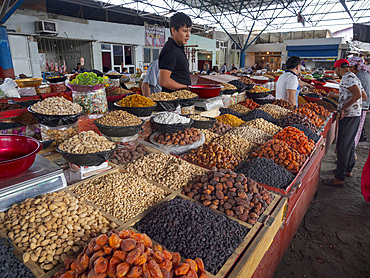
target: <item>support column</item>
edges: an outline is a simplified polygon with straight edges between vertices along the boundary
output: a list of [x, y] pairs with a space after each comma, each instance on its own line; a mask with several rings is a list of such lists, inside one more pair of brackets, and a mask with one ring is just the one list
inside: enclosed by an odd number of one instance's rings
[[240, 57], [240, 61], [239, 65], [240, 63], [240, 68], [244, 67], [245, 65], [245, 58], [246, 54], [245, 51], [241, 51]]
[[8, 37], [6, 27], [4, 26], [0, 26], [0, 77], [4, 79], [7, 77], [14, 79], [15, 77], [10, 49]]

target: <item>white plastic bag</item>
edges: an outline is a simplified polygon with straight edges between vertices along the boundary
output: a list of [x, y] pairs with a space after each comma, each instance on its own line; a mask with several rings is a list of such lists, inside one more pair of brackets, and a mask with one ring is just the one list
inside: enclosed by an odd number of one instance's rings
[[5, 97], [12, 98], [21, 98], [17, 88], [18, 85], [17, 84], [13, 79], [9, 78], [5, 78], [4, 84], [0, 85], [0, 98], [1, 96], [1, 91], [4, 93]]

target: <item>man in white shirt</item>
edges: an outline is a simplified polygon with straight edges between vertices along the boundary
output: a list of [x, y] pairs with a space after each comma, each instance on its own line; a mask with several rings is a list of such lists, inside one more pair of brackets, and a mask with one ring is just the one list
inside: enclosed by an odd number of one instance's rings
[[300, 81], [298, 76], [301, 71], [301, 59], [296, 56], [292, 56], [287, 60], [286, 65], [287, 70], [279, 78], [276, 85], [276, 99], [282, 99], [287, 101], [296, 106], [298, 106], [298, 98], [300, 86], [307, 86], [313, 88], [315, 87], [305, 82]]
[[150, 64], [145, 75], [142, 86], [142, 95], [147, 97], [162, 90], [162, 88], [159, 84], [159, 64], [158, 60], [156, 60]]

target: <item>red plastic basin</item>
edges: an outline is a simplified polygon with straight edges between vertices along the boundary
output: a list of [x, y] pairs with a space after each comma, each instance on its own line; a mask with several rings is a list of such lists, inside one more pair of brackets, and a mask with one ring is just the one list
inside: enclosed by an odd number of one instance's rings
[[206, 99], [216, 97], [220, 94], [221, 88], [221, 86], [212, 84], [206, 84], [202, 85], [193, 85], [189, 86], [190, 90], [194, 93], [195, 93], [200, 97], [198, 98]]
[[25, 136], [15, 135], [0, 135], [0, 179], [10, 178], [15, 176], [24, 172], [31, 167], [34, 162], [36, 155], [42, 148], [42, 144], [37, 140], [33, 138]]

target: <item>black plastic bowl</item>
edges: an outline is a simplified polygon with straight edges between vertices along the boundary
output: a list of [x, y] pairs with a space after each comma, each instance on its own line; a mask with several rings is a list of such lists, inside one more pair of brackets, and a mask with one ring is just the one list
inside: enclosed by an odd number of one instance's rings
[[179, 106], [180, 100], [178, 99], [174, 100], [164, 101], [155, 101], [157, 104], [155, 111], [160, 111], [158, 112], [167, 111], [175, 111], [178, 106]]
[[184, 124], [161, 124], [154, 121], [154, 117], [150, 119], [152, 128], [153, 129], [161, 133], [171, 132], [169, 133], [175, 132], [186, 129], [191, 127], [194, 121], [195, 120], [189, 119], [192, 120], [188, 123]]
[[263, 98], [267, 97], [270, 92], [269, 90], [268, 92], [254, 93], [252, 93], [248, 92], [247, 94], [249, 98], [254, 98], [252, 99], [259, 98]]
[[37, 122], [44, 125], [51, 127], [55, 127], [59, 125], [68, 125], [77, 122], [80, 116], [84, 114], [82, 110], [80, 113], [69, 115], [51, 115], [43, 114], [32, 111], [31, 105], [30, 107], [29, 105], [28, 110], [33, 115]]
[[128, 112], [139, 117], [146, 117], [151, 115], [155, 108], [156, 108], [157, 104], [153, 106], [147, 107], [127, 107], [119, 105], [118, 102], [120, 100], [116, 100], [118, 101], [114, 102], [114, 106], [119, 110], [123, 110]]
[[234, 90], [221, 90], [220, 93], [221, 94], [227, 95], [225, 94], [230, 95], [231, 95], [238, 91], [237, 89], [232, 89]]
[[193, 98], [187, 99], [179, 99], [179, 103], [181, 107], [187, 107], [195, 105], [196, 102], [199, 97], [198, 96]]
[[63, 151], [59, 149], [59, 147], [56, 148], [57, 152], [59, 152], [64, 159], [69, 162], [80, 166], [98, 166], [108, 160], [117, 148], [117, 144], [114, 149], [108, 151], [104, 151], [95, 153], [81, 154], [74, 154]]
[[138, 125], [132, 126], [108, 126], [97, 123], [98, 119], [94, 121], [94, 123], [102, 134], [103, 134], [110, 137], [127, 137], [135, 135], [139, 133], [145, 121], [142, 120], [142, 123]]
[[47, 81], [51, 83], [57, 83], [65, 81], [68, 78], [65, 76], [59, 76], [57, 77], [49, 76], [45, 78], [46, 80]]
[[[200, 121], [192, 119], [195, 122], [192, 125], [192, 127], [200, 129], [209, 129], [213, 127], [216, 121], [216, 118], [214, 118], [202, 116], [204, 118], [206, 118], [210, 120], [208, 121]], [[187, 115], [188, 117], [191, 115]]]

